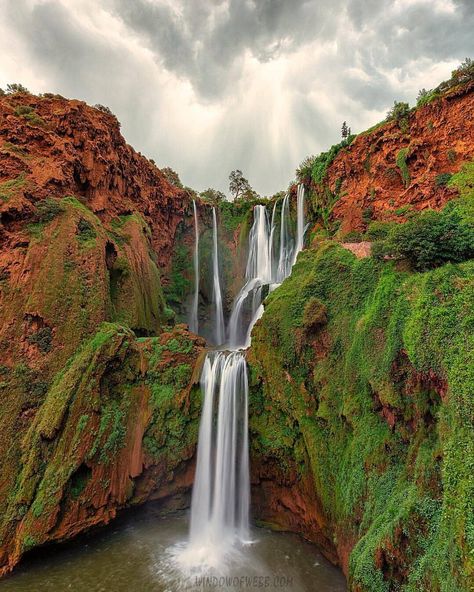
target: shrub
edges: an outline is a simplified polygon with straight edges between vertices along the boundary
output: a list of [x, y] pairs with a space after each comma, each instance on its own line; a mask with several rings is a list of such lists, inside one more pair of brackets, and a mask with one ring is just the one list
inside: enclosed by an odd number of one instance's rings
[[452, 72], [451, 81], [456, 84], [457, 83], [463, 83], [468, 82], [474, 79], [474, 60], [470, 58], [466, 58], [457, 69]]
[[47, 223], [53, 220], [59, 214], [65, 210], [59, 201], [52, 198], [47, 198], [37, 203], [36, 208], [36, 217], [38, 221], [43, 223]]
[[169, 167], [165, 167], [161, 169], [162, 174], [164, 175], [168, 182], [176, 187], [181, 188], [183, 188], [183, 185], [179, 177], [178, 173], [177, 173], [171, 168]]
[[38, 349], [43, 353], [47, 353], [51, 351], [52, 345], [52, 333], [51, 328], [47, 327], [42, 327], [35, 333], [27, 337], [28, 344], [37, 345]]
[[403, 119], [408, 117], [410, 110], [409, 104], [405, 102], [400, 102], [394, 101], [394, 105], [387, 113], [386, 121], [396, 120], [399, 121]]
[[412, 212], [412, 205], [410, 204], [406, 204], [398, 208], [394, 211], [395, 215], [400, 216], [405, 216]]
[[334, 145], [326, 152], [324, 152], [317, 156], [309, 156], [301, 163], [296, 172], [298, 181], [302, 182], [311, 180], [317, 184], [321, 184], [325, 178], [327, 170], [340, 150], [350, 145], [356, 136], [354, 135], [350, 135], [338, 144]]
[[416, 100], [417, 102], [417, 107], [421, 107], [431, 102], [440, 96], [439, 92], [435, 90], [430, 90], [428, 91], [424, 88], [420, 90]]
[[354, 231], [350, 231], [343, 235], [342, 240], [343, 243], [358, 242], [362, 241], [362, 236], [360, 232]]
[[317, 297], [311, 297], [305, 305], [303, 313], [303, 325], [306, 331], [315, 331], [319, 329], [327, 323], [327, 308]]
[[367, 229], [366, 236], [367, 239], [372, 241], [376, 240], [385, 239], [388, 235], [391, 229], [395, 223], [391, 222], [374, 221], [369, 224]]
[[448, 203], [442, 212], [426, 211], [419, 214], [406, 223], [393, 226], [385, 240], [379, 241], [373, 245], [372, 253], [374, 257], [381, 259], [387, 257], [407, 260], [416, 271], [425, 271], [448, 262], [460, 262], [474, 257], [474, 208], [471, 200], [458, 200]]
[[409, 148], [402, 148], [398, 153], [396, 159], [396, 163], [400, 170], [401, 176], [405, 186], [407, 188], [410, 184], [411, 179], [406, 160], [409, 153]]
[[225, 201], [226, 197], [224, 193], [218, 190], [212, 188], [208, 188], [199, 194], [201, 199], [217, 207], [222, 201]]
[[15, 110], [15, 115], [23, 118], [33, 125], [44, 126], [46, 125], [45, 121], [39, 116], [31, 106], [25, 105], [18, 105]]
[[26, 87], [19, 83], [14, 83], [10, 84], [7, 84], [7, 91], [6, 89], [7, 94], [23, 93], [30, 94], [30, 92]]
[[373, 206], [369, 206], [363, 209], [362, 216], [363, 221], [367, 224], [372, 220], [374, 213], [374, 208]]
[[450, 173], [444, 173], [437, 175], [437, 176], [435, 180], [435, 185], [438, 187], [446, 186], [449, 182], [451, 180], [452, 174]]
[[96, 104], [95, 103], [94, 108], [100, 111], [109, 115], [114, 115], [110, 108], [104, 105], [100, 104]]
[[81, 218], [78, 223], [77, 228], [80, 241], [85, 241], [96, 238], [96, 233], [94, 228], [92, 224], [84, 218]]

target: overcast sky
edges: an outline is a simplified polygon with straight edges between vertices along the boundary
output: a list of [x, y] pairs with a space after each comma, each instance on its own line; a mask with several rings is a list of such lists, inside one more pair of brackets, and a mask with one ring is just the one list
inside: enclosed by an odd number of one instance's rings
[[308, 155], [318, 153], [340, 140], [340, 125], [345, 119], [356, 133], [381, 120], [395, 99], [413, 103], [420, 87], [430, 88], [449, 76], [452, 69], [468, 56], [474, 57], [474, 0], [16, 0], [0, 0], [0, 86], [19, 81], [35, 92], [57, 92], [65, 96], [109, 106], [122, 123], [122, 130], [128, 142], [160, 165], [175, 168], [184, 183], [199, 190], [212, 186], [228, 192], [228, 172], [240, 167], [258, 192], [267, 195], [287, 187], [298, 164]]

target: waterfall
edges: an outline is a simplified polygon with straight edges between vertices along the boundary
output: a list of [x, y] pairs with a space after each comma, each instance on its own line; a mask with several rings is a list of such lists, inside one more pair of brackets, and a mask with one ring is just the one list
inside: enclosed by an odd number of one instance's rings
[[229, 343], [232, 348], [247, 348], [250, 344], [250, 334], [254, 324], [261, 314], [261, 310], [263, 287], [273, 282], [272, 239], [272, 229], [268, 222], [268, 218], [265, 206], [257, 205], [254, 209], [254, 221], [249, 234], [249, 251], [246, 269], [246, 282], [235, 299], [229, 323]]
[[277, 278], [276, 276], [277, 283], [281, 283], [289, 274], [291, 270], [293, 254], [293, 242], [290, 234], [289, 221], [289, 194], [286, 194], [283, 200], [281, 211], [280, 230], [280, 240], [279, 257], [277, 269]]
[[[248, 387], [246, 363], [243, 354], [239, 352], [213, 352], [206, 358], [201, 379], [201, 384], [204, 395], [204, 404], [199, 434], [199, 444], [195, 486], [193, 490], [191, 518], [190, 539], [191, 546], [224, 544], [224, 540], [237, 538], [243, 541], [248, 539], [248, 513], [250, 492], [248, 454], [248, 438], [247, 413]], [[213, 425], [213, 415], [217, 408], [217, 425]]]
[[194, 220], [195, 236], [194, 253], [193, 257], [194, 269], [194, 294], [190, 322], [190, 328], [194, 333], [198, 333], [199, 327], [198, 311], [199, 295], [199, 234], [197, 208], [194, 199], [193, 202]]
[[257, 205], [254, 209], [254, 221], [249, 234], [249, 252], [246, 269], [246, 279], [258, 278], [263, 283], [270, 283], [272, 279], [272, 269], [270, 241], [270, 231], [266, 209], [264, 205]]
[[297, 254], [303, 249], [304, 243], [305, 222], [304, 221], [304, 196], [305, 192], [303, 184], [299, 184], [297, 188], [297, 230], [295, 250], [294, 252], [292, 265], [296, 262]]
[[272, 211], [270, 231], [270, 236], [269, 240], [270, 244], [270, 257], [272, 268], [272, 279], [276, 278], [276, 267], [277, 263], [275, 259], [274, 245], [275, 241], [275, 230], [276, 212], [278, 200], [275, 201]]
[[223, 313], [222, 298], [219, 275], [218, 249], [217, 234], [217, 221], [215, 207], [212, 208], [213, 214], [213, 299], [215, 308], [214, 315], [214, 337], [215, 345], [220, 345], [224, 343], [225, 337], [225, 329]]
[[[289, 194], [282, 201], [280, 226], [280, 241], [277, 261], [275, 236], [277, 203], [274, 204], [270, 223], [265, 206], [257, 205], [254, 209], [254, 221], [250, 231], [245, 283], [235, 299], [229, 323], [229, 350], [207, 353], [201, 377], [201, 388], [203, 395], [203, 407], [199, 431], [196, 471], [192, 499], [189, 543], [179, 557], [179, 562], [187, 568], [205, 570], [221, 570], [228, 554], [234, 551], [237, 543], [246, 543], [249, 537], [249, 514], [250, 496], [248, 430], [248, 380], [245, 353], [239, 350], [249, 347], [251, 331], [256, 321], [264, 313], [263, 301], [267, 293], [286, 278], [291, 271], [292, 262], [303, 245], [304, 227], [303, 192], [298, 187], [298, 216], [296, 241], [291, 237], [289, 215]], [[224, 324], [219, 274], [216, 213], [213, 207], [213, 262], [215, 317], [215, 343], [220, 346], [224, 341]]]

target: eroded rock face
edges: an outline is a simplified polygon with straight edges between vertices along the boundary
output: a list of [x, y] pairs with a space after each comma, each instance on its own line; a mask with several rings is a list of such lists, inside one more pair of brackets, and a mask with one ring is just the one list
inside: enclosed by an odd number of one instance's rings
[[341, 150], [328, 169], [325, 184], [333, 194], [339, 196], [332, 213], [335, 220], [341, 220], [341, 232], [359, 231], [365, 228], [368, 220], [389, 220], [402, 221], [411, 210], [439, 209], [448, 201], [456, 196], [456, 191], [448, 187], [443, 179], [442, 174], [458, 172], [462, 164], [474, 158], [474, 123], [472, 119], [474, 108], [474, 84], [459, 87], [425, 106], [417, 109], [410, 114], [406, 123], [393, 121], [358, 135], [349, 148]]
[[172, 321], [162, 290], [162, 277], [169, 269], [177, 230], [191, 204], [186, 192], [169, 184], [160, 171], [123, 141], [116, 118], [78, 101], [18, 94], [0, 98], [0, 397], [0, 574], [9, 571], [27, 549], [48, 542], [67, 539], [88, 528], [110, 521], [119, 509], [151, 499], [179, 498], [187, 493], [192, 481], [200, 402], [197, 381], [203, 341], [180, 326], [171, 329]]
[[162, 173], [147, 159], [133, 150], [121, 136], [119, 123], [115, 117], [75, 100], [67, 100], [59, 97], [41, 98], [33, 95], [17, 94], [0, 98], [0, 182], [14, 180], [17, 184], [7, 200], [0, 200], [0, 208], [3, 230], [1, 239], [11, 245], [19, 240], [14, 231], [21, 229], [21, 221], [32, 212], [37, 201], [47, 198], [72, 195], [78, 198], [105, 224], [118, 217], [138, 212], [149, 226], [153, 248], [160, 268], [168, 266], [177, 227], [191, 204], [186, 192], [170, 184]]

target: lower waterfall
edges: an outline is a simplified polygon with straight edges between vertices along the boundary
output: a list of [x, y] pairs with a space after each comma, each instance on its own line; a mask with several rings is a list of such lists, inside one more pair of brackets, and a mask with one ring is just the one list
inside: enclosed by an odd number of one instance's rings
[[[195, 483], [193, 491], [190, 536], [191, 546], [202, 544], [221, 545], [227, 540], [237, 539], [244, 541], [248, 540], [250, 487], [249, 480], [248, 427], [247, 423], [248, 387], [246, 362], [242, 352], [219, 352], [211, 352], [206, 358], [201, 378], [201, 383], [204, 394], [204, 403], [199, 434], [199, 445]], [[217, 425], [212, 419], [217, 408]]]

